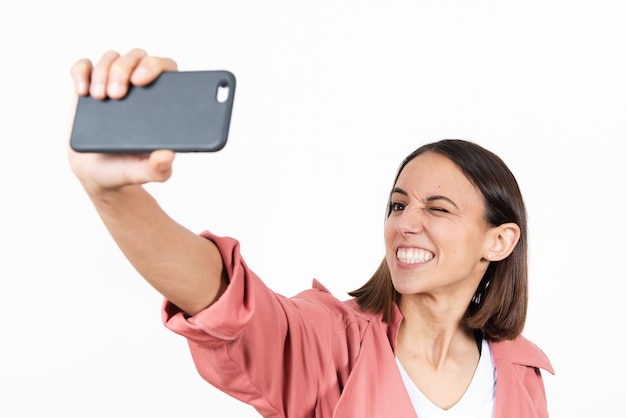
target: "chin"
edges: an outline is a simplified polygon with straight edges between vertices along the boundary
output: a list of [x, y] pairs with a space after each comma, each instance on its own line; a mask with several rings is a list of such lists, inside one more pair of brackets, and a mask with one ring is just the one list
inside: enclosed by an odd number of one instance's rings
[[394, 288], [399, 294], [404, 295], [416, 294], [423, 290], [418, 285], [417, 287], [414, 279], [409, 282], [406, 280], [396, 280], [392, 279], [392, 283]]

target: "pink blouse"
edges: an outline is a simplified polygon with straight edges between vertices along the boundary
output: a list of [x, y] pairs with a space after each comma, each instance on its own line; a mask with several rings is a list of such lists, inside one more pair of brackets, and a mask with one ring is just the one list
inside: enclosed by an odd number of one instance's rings
[[[402, 316], [398, 308], [390, 323], [384, 323], [379, 315], [361, 311], [354, 300], [339, 301], [314, 279], [312, 288], [289, 298], [272, 292], [247, 266], [240, 254], [239, 243], [231, 238], [219, 237], [205, 231], [202, 236], [215, 242], [220, 249], [230, 282], [226, 291], [213, 305], [192, 317], [188, 317], [169, 301], [164, 301], [163, 320], [169, 329], [187, 338], [192, 357], [199, 373], [210, 384], [238, 399], [253, 406], [263, 417], [372, 418], [405, 417], [417, 418], [395, 360], [396, 337]], [[515, 340], [489, 344], [497, 372], [495, 418], [515, 418], [548, 417], [546, 397], [540, 368], [553, 373], [549, 360], [537, 346], [521, 336]]]

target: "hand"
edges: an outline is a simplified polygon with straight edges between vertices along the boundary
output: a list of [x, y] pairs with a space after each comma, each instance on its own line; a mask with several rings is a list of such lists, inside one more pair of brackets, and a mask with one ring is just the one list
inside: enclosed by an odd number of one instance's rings
[[[95, 65], [88, 59], [80, 59], [71, 68], [71, 75], [74, 82], [76, 96], [91, 94], [92, 98], [101, 99], [108, 98], [119, 99], [127, 95], [129, 84], [144, 86], [154, 81], [163, 71], [177, 71], [177, 64], [173, 59], [150, 56], [142, 49], [133, 49], [124, 55], [111, 51], [106, 51]], [[147, 154], [114, 154], [82, 153], [74, 152], [68, 144], [68, 155], [71, 168], [88, 192], [96, 192], [112, 189], [117, 189], [130, 185], [139, 185], [149, 182], [164, 182], [171, 176], [175, 153], [168, 150], [160, 150]]]

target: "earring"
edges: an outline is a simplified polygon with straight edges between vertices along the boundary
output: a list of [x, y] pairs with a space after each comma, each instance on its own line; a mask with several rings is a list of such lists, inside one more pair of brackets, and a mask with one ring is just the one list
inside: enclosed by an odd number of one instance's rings
[[493, 255], [489, 253], [486, 258], [489, 260], [491, 260], [493, 256]]

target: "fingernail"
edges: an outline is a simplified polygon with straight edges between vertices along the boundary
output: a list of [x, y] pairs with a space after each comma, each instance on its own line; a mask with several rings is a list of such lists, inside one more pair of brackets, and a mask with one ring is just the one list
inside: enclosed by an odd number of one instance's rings
[[117, 82], [112, 82], [108, 84], [108, 95], [111, 96], [117, 97], [121, 95], [123, 87], [122, 87], [121, 83]]
[[76, 89], [77, 93], [82, 95], [87, 93], [88, 91], [88, 84], [84, 81], [80, 80], [82, 81], [78, 81], [76, 85]]
[[98, 97], [104, 97], [105, 93], [105, 88], [103, 84], [101, 83], [99, 83], [92, 86], [92, 95]]
[[136, 68], [133, 75], [135, 78], [144, 79], [149, 77], [150, 76], [150, 72], [144, 67], [139, 67], [137, 68]]

